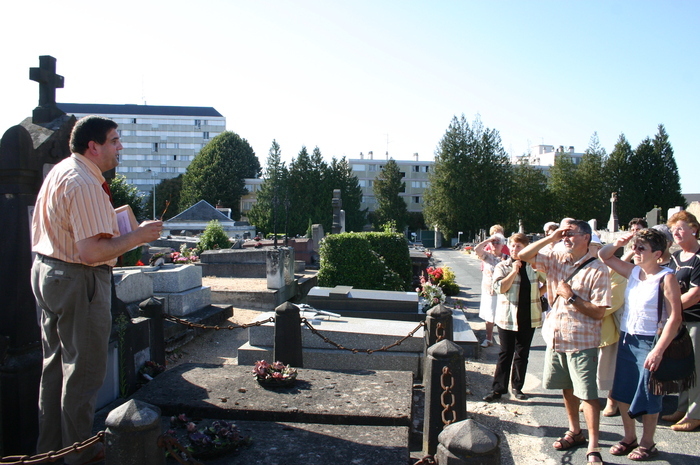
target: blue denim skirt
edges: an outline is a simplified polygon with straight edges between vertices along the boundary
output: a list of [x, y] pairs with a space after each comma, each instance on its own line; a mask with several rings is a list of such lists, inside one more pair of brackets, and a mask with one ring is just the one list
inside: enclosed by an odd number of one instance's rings
[[643, 367], [645, 359], [651, 350], [653, 345], [654, 336], [631, 335], [621, 331], [618, 347], [617, 360], [613, 388], [611, 396], [614, 400], [625, 403], [630, 404], [629, 416], [633, 418], [647, 414], [656, 414], [661, 412], [663, 396], [651, 394], [648, 387], [650, 372]]

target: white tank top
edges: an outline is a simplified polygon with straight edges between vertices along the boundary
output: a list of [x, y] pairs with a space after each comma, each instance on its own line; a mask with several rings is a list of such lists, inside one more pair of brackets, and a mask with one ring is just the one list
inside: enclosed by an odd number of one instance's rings
[[[663, 267], [661, 271], [654, 275], [648, 275], [644, 281], [639, 280], [641, 268], [636, 265], [629, 276], [625, 294], [625, 306], [621, 321], [620, 329], [628, 334], [648, 336], [655, 336], [657, 328], [658, 310], [658, 295], [659, 281], [667, 274], [672, 272], [669, 268]], [[661, 324], [664, 325], [669, 315], [663, 302]]]

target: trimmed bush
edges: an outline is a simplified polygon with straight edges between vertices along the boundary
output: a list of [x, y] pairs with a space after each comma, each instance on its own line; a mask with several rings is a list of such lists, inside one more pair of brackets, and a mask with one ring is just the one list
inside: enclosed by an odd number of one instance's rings
[[347, 233], [330, 235], [324, 238], [320, 250], [321, 264], [318, 276], [319, 286], [328, 287], [333, 287], [337, 285], [345, 285], [363, 289], [406, 291], [411, 290], [411, 264], [408, 248], [408, 242], [403, 235], [395, 233], [362, 232], [364, 233]]
[[221, 249], [226, 249], [231, 247], [231, 243], [228, 236], [221, 225], [217, 220], [211, 220], [208, 224], [205, 230], [200, 237], [197, 247], [197, 255], [206, 250]]

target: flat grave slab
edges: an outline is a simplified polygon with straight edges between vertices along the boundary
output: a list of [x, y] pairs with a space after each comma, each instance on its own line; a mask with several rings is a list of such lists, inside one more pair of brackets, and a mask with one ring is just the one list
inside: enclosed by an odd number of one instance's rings
[[411, 372], [366, 370], [346, 372], [317, 370], [300, 368], [296, 386], [288, 388], [263, 388], [256, 382], [250, 366], [199, 364], [184, 364], [162, 373], [134, 394], [133, 398], [161, 407], [163, 415], [175, 415], [183, 413], [193, 417], [257, 421], [271, 421], [326, 424], [393, 426], [411, 426], [411, 405], [413, 376]]

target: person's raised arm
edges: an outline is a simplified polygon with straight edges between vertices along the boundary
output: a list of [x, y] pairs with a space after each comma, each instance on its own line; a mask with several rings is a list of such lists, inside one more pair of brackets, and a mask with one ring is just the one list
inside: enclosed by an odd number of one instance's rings
[[603, 263], [625, 278], [629, 278], [630, 274], [634, 268], [636, 266], [628, 261], [624, 261], [614, 255], [615, 251], [619, 248], [624, 246], [631, 240], [634, 235], [634, 231], [623, 235], [616, 239], [613, 243], [605, 245], [598, 253], [598, 256]]
[[114, 237], [109, 236], [97, 235], [78, 241], [76, 244], [81, 259], [86, 263], [91, 264], [109, 261], [142, 244], [154, 241], [158, 239], [162, 230], [162, 221], [145, 221], [135, 230], [123, 235]]
[[474, 250], [477, 255], [482, 260], [486, 252], [485, 249], [486, 245], [493, 242], [496, 239], [492, 236], [477, 244], [474, 249]]
[[533, 264], [538, 253], [541, 249], [550, 244], [558, 242], [564, 237], [565, 233], [570, 228], [566, 227], [555, 230], [551, 235], [538, 241], [531, 243], [519, 252], [518, 256], [520, 260]]

